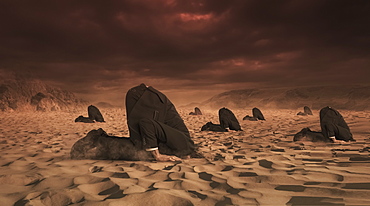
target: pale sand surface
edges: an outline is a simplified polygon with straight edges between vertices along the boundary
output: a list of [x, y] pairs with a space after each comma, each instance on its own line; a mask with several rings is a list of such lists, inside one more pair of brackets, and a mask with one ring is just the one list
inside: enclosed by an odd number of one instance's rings
[[[252, 122], [241, 120], [246, 114], [251, 115], [251, 109], [237, 110], [230, 108], [236, 115], [244, 131], [222, 133], [200, 132], [201, 126], [209, 121], [218, 123], [218, 111], [202, 111], [205, 115], [199, 116], [186, 115], [193, 109], [179, 111], [205, 158], [185, 160], [181, 163], [166, 162], [162, 163], [139, 161], [82, 160], [71, 160], [69, 156], [70, 149], [74, 142], [83, 137], [92, 129], [102, 128], [109, 134], [119, 136], [129, 136], [123, 109], [107, 109], [101, 110], [106, 122], [93, 124], [75, 123], [74, 119], [85, 111], [77, 113], [58, 112], [44, 113], [40, 112], [30, 113], [0, 113], [0, 205], [163, 205], [300, 205], [304, 204], [315, 205], [370, 205], [370, 111], [357, 112], [347, 111], [340, 111], [349, 125], [357, 143], [330, 144], [303, 142], [292, 142], [293, 135], [306, 126], [316, 131], [320, 131], [318, 111], [313, 109], [314, 116], [296, 116], [297, 110], [267, 110], [261, 109], [267, 121]], [[97, 172], [90, 172], [94, 165]]]

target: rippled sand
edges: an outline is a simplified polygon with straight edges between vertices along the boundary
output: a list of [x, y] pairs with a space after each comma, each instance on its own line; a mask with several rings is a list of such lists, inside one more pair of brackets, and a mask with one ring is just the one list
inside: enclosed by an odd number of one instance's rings
[[87, 112], [73, 113], [62, 112], [42, 113], [0, 113], [0, 205], [187, 205], [300, 205], [304, 204], [315, 205], [370, 205], [370, 112], [340, 111], [349, 125], [357, 143], [329, 144], [305, 142], [292, 142], [293, 135], [305, 127], [309, 127], [313, 130], [320, 131], [318, 111], [313, 110], [314, 116], [296, 116], [297, 110], [262, 110], [267, 121], [254, 122], [241, 120], [246, 114], [251, 115], [251, 108], [243, 111], [230, 109], [235, 113], [244, 131], [221, 133], [199, 131], [201, 126], [209, 121], [218, 123], [217, 111], [203, 111], [203, 116], [191, 116], [187, 115], [192, 109], [180, 111], [200, 152], [205, 158], [185, 160], [181, 163], [164, 162], [164, 163], [137, 161], [83, 160], [71, 160], [68, 155], [74, 142], [83, 137], [92, 129], [102, 128], [109, 134], [119, 136], [128, 136], [125, 111], [120, 109], [100, 109], [107, 123], [86, 124], [73, 122], [76, 117]]

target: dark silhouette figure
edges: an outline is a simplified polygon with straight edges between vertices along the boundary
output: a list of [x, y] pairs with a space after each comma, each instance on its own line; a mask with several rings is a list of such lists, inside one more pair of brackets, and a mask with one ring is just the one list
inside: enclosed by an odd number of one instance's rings
[[202, 115], [202, 114], [201, 110], [197, 107], [196, 106], [194, 110], [196, 110], [194, 112], [190, 112], [189, 115]]
[[258, 119], [252, 116], [246, 115], [247, 116], [243, 117], [243, 120], [256, 121], [258, 121]]
[[308, 115], [313, 115], [313, 114], [311, 110], [308, 106], [304, 106], [304, 113], [306, 113]]
[[241, 127], [237, 119], [232, 111], [224, 107], [219, 110], [219, 119], [221, 127], [225, 129], [228, 128], [231, 130], [241, 131]]
[[351, 133], [349, 128], [342, 115], [336, 110], [330, 107], [325, 107], [320, 110], [320, 120], [321, 132], [312, 131], [308, 128], [304, 128], [294, 136], [293, 141], [302, 141], [323, 142], [350, 141], [355, 141]]
[[101, 113], [98, 108], [92, 105], [91, 104], [88, 108], [88, 115], [91, 120], [95, 120], [97, 122], [105, 122], [103, 117]]
[[140, 150], [150, 151], [157, 161], [171, 161], [182, 160], [178, 157], [182, 158], [194, 153], [194, 144], [187, 128], [172, 102], [162, 93], [152, 87], [148, 87], [144, 84], [140, 85], [132, 88], [127, 92], [126, 99], [126, 109], [127, 121], [130, 134], [130, 139], [136, 148]]
[[91, 105], [89, 106], [88, 107], [88, 117], [84, 117], [81, 115], [75, 119], [75, 122], [91, 123], [100, 122], [105, 122], [103, 117], [98, 108], [92, 105]]
[[84, 117], [81, 115], [75, 119], [75, 122], [92, 123], [94, 123], [94, 121], [87, 117]]
[[261, 109], [259, 109], [255, 107], [255, 108], [252, 109], [252, 111], [253, 117], [257, 119], [258, 120], [265, 120], [265, 119], [261, 111], [259, 110]]
[[320, 132], [311, 131], [308, 127], [307, 128], [303, 128], [301, 131], [294, 135], [293, 141], [303, 141], [320, 142], [333, 142], [331, 139], [324, 137], [324, 135]]
[[222, 125], [218, 124], [214, 124], [211, 122], [207, 122], [206, 124], [201, 127], [201, 131], [207, 131], [222, 132], [228, 132], [228, 130], [220, 126]]
[[350, 131], [350, 129], [344, 119], [342, 115], [336, 110], [328, 106], [323, 108], [320, 111], [320, 124], [322, 132], [323, 135], [327, 138], [332, 138], [333, 140], [354, 141], [352, 134]]
[[261, 111], [259, 110], [261, 109], [259, 109], [255, 107], [255, 108], [252, 109], [252, 112], [253, 116], [246, 115], [243, 119], [243, 120], [256, 121], [261, 120], [265, 120], [265, 119]]
[[201, 131], [205, 131], [224, 132], [228, 132], [228, 129], [232, 130], [241, 131], [243, 131], [242, 130], [238, 121], [232, 111], [224, 107], [219, 110], [219, 118], [220, 124], [215, 124], [211, 122], [207, 122], [206, 124], [201, 127]]
[[298, 112], [297, 115], [307, 116], [308, 115], [313, 115], [313, 114], [311, 110], [308, 106], [304, 106], [304, 112]]

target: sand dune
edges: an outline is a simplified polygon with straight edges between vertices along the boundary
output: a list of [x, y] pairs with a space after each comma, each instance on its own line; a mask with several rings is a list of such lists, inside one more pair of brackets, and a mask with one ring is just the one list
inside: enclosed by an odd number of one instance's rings
[[102, 110], [106, 123], [85, 124], [73, 121], [83, 111], [76, 113], [61, 112], [1, 113], [0, 118], [0, 185], [0, 205], [183, 205], [351, 205], [370, 205], [370, 158], [369, 154], [370, 134], [369, 127], [370, 111], [340, 111], [348, 123], [357, 142], [353, 143], [330, 143], [292, 142], [293, 135], [305, 127], [309, 127], [313, 130], [320, 130], [318, 110], [313, 110], [314, 116], [296, 116], [297, 110], [262, 110], [267, 121], [242, 121], [243, 116], [250, 113], [250, 109], [238, 110], [231, 108], [241, 123], [243, 131], [220, 133], [200, 131], [200, 127], [208, 121], [218, 122], [217, 110], [201, 110], [205, 114], [201, 116], [187, 115], [192, 109], [180, 111], [200, 152], [205, 158], [184, 160], [183, 162], [161, 162], [94, 160], [71, 160], [68, 155], [74, 142], [83, 137], [91, 130], [101, 128], [111, 135], [128, 136], [128, 132], [124, 110], [111, 108]]
[[320, 109], [329, 105], [337, 109], [348, 110], [356, 110], [358, 111], [370, 109], [369, 103], [370, 99], [370, 85], [337, 85], [335, 86], [318, 86], [296, 87], [273, 88], [253, 89], [245, 89], [228, 91], [217, 95], [204, 102], [195, 106], [208, 107], [213, 109], [217, 109], [223, 106], [241, 109], [244, 108], [250, 108], [257, 107], [261, 109], [277, 108], [281, 109], [302, 108], [304, 106], [308, 106], [312, 109]]

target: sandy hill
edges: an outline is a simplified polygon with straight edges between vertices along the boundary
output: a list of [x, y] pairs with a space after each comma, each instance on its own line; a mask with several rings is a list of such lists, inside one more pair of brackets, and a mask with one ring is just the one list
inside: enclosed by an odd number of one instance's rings
[[203, 107], [209, 107], [213, 109], [217, 109], [221, 107], [226, 107], [242, 109], [256, 107], [263, 108], [296, 109], [306, 105], [314, 109], [319, 109], [325, 106], [331, 106], [337, 109], [360, 110], [370, 109], [370, 86], [313, 86], [311, 87], [287, 88], [246, 89], [242, 90], [233, 90], [219, 94], [202, 103]]
[[1, 76], [0, 87], [0, 111], [65, 111], [78, 108], [82, 106], [86, 106], [88, 103], [75, 97], [73, 93], [61, 89], [56, 87], [51, 86], [36, 78], [28, 76], [22, 75], [8, 74], [5, 76]]

